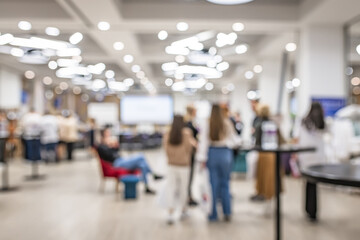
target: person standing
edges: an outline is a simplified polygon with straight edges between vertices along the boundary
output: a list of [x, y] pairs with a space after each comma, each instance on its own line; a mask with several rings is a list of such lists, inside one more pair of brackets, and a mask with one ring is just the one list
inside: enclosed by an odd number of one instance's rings
[[[299, 164], [301, 169], [305, 169], [313, 165], [324, 163], [326, 162], [325, 146], [324, 139], [324, 135], [326, 132], [326, 124], [324, 118], [324, 112], [321, 104], [317, 102], [313, 102], [309, 111], [306, 117], [302, 120], [301, 125], [299, 129], [298, 138], [299, 145], [308, 146], [315, 146], [317, 151], [310, 153], [303, 153], [299, 154]], [[306, 194], [307, 198], [305, 201], [305, 205], [306, 211], [310, 219], [316, 219], [317, 210], [316, 206], [317, 198], [316, 200], [317, 192], [317, 188], [315, 184], [308, 182], [306, 184]]]
[[208, 128], [205, 125], [200, 134], [200, 138], [197, 158], [199, 161], [206, 162], [206, 165], [209, 171], [212, 194], [212, 208], [211, 213], [208, 217], [208, 221], [217, 221], [218, 219], [217, 207], [216, 206], [219, 198], [221, 200], [225, 221], [231, 221], [231, 205], [229, 184], [231, 171], [233, 160], [233, 148], [240, 144], [240, 139], [238, 138], [234, 128], [231, 123], [228, 117], [225, 116], [224, 112], [218, 104], [213, 104]]
[[66, 117], [63, 121], [63, 125], [62, 125], [64, 133], [63, 138], [66, 144], [67, 154], [67, 159], [68, 161], [72, 161], [73, 160], [73, 156], [74, 144], [77, 142], [78, 138], [78, 128], [77, 119], [71, 114], [70, 114], [66, 116]]
[[0, 163], [5, 161], [6, 141], [9, 136], [8, 125], [8, 121], [4, 112], [0, 111]]
[[175, 220], [174, 214], [178, 206], [182, 209], [182, 217], [186, 216], [188, 190], [189, 174], [191, 172], [190, 167], [194, 151], [197, 143], [190, 129], [186, 127], [183, 117], [180, 115], [175, 115], [170, 131], [164, 135], [163, 143], [166, 153], [169, 165], [168, 170], [168, 174], [166, 188], [167, 198], [167, 205], [169, 209], [169, 216], [168, 223], [173, 224]]
[[36, 111], [32, 108], [28, 113], [24, 115], [21, 121], [21, 125], [23, 137], [25, 145], [25, 159], [32, 161], [36, 161], [41, 160], [40, 150], [41, 146], [40, 144], [41, 124], [41, 115], [35, 112]]
[[43, 159], [47, 162], [56, 162], [58, 161], [56, 151], [56, 147], [59, 140], [59, 136], [58, 119], [53, 115], [52, 115], [48, 112], [47, 111], [43, 117], [42, 115], [41, 124], [41, 136], [40, 140], [43, 147]]
[[[186, 120], [186, 127], [190, 129], [193, 137], [197, 142], [197, 136], [199, 132], [197, 128], [195, 127], [196, 109], [193, 105], [188, 105], [186, 109], [185, 122]], [[188, 204], [191, 206], [195, 206], [199, 204], [193, 199], [192, 194], [192, 185], [194, 173], [195, 163], [195, 158], [196, 148], [193, 148], [191, 156], [190, 169], [188, 189]]]

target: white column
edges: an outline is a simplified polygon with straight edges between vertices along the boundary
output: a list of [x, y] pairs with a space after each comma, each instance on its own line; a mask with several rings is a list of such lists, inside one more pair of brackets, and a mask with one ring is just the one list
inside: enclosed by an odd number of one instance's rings
[[19, 108], [21, 105], [21, 100], [22, 84], [20, 75], [14, 73], [10, 71], [8, 71], [4, 69], [0, 69], [0, 108], [8, 109], [15, 108]]
[[299, 117], [303, 117], [307, 113], [312, 97], [346, 97], [346, 84], [344, 70], [345, 66], [344, 57], [344, 41], [343, 30], [341, 26], [309, 26], [302, 29], [300, 37], [298, 75], [301, 81], [301, 85], [297, 91], [298, 109]]
[[34, 86], [33, 91], [33, 106], [36, 112], [43, 114], [44, 112], [45, 106], [45, 102], [44, 87], [42, 81], [39, 79], [34, 79], [33, 81]]

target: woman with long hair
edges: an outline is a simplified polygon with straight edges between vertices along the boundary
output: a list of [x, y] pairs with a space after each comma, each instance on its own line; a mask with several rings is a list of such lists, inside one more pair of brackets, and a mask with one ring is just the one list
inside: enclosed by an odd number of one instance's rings
[[198, 157], [198, 161], [206, 161], [207, 159], [206, 165], [209, 171], [212, 194], [212, 207], [210, 215], [208, 217], [209, 221], [218, 221], [218, 215], [216, 205], [219, 198], [221, 201], [225, 221], [230, 221], [231, 217], [231, 206], [229, 184], [231, 170], [233, 159], [233, 148], [240, 143], [240, 141], [230, 121], [226, 116], [222, 108], [217, 104], [213, 104], [208, 128], [205, 127], [201, 133], [200, 140], [200, 145]]
[[169, 132], [165, 134], [163, 141], [164, 146], [168, 160], [168, 172], [166, 190], [167, 199], [166, 204], [169, 210], [168, 224], [173, 224], [175, 220], [175, 213], [180, 207], [183, 214], [180, 216], [185, 217], [187, 214], [187, 205], [189, 176], [191, 160], [193, 150], [196, 146], [196, 142], [192, 135], [191, 130], [186, 127], [183, 117], [180, 115], [175, 115]]
[[[298, 135], [299, 145], [310, 146], [315, 146], [317, 151], [310, 153], [305, 153], [299, 154], [299, 163], [301, 169], [305, 169], [313, 165], [320, 164], [326, 162], [325, 148], [324, 135], [326, 131], [326, 124], [324, 118], [324, 112], [321, 104], [317, 102], [313, 102], [307, 115], [302, 121]], [[306, 184], [306, 194], [307, 198], [305, 201], [306, 209], [309, 219], [316, 219], [316, 215], [317, 211], [316, 206], [317, 205], [312, 202], [316, 202], [317, 191], [316, 184], [308, 182]]]

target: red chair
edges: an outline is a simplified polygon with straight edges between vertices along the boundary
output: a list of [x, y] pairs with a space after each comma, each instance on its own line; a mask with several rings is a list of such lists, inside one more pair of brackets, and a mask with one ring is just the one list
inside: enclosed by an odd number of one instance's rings
[[107, 179], [111, 179], [111, 178], [116, 180], [115, 191], [118, 192], [119, 190], [119, 186], [121, 177], [127, 175], [140, 175], [141, 171], [137, 169], [133, 170], [131, 170], [123, 168], [116, 168], [112, 166], [112, 164], [100, 158], [97, 152], [98, 151], [94, 149], [93, 151], [95, 156], [98, 160], [100, 168], [100, 174], [102, 178], [102, 181], [100, 185], [100, 191], [104, 191], [105, 180]]

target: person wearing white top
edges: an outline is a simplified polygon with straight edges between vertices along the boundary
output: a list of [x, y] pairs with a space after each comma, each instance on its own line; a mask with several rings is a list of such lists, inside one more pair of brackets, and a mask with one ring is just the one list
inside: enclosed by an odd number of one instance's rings
[[40, 151], [40, 144], [41, 124], [40, 126], [41, 120], [41, 115], [37, 113], [32, 109], [30, 112], [24, 115], [21, 121], [21, 125], [23, 134], [23, 138], [25, 142], [25, 158], [28, 160], [32, 161], [36, 161], [41, 160]]
[[218, 215], [216, 205], [218, 199], [221, 199], [222, 207], [225, 218], [225, 221], [230, 221], [231, 213], [230, 193], [229, 186], [230, 175], [233, 159], [233, 148], [240, 145], [240, 141], [229, 119], [226, 117], [224, 112], [218, 104], [213, 104], [211, 114], [208, 126], [204, 126], [200, 131], [199, 148], [197, 154], [197, 160], [205, 163], [209, 171], [212, 194], [212, 208], [211, 213], [208, 217], [209, 221], [218, 221]]
[[41, 124], [41, 135], [40, 140], [43, 147], [42, 155], [43, 159], [47, 162], [53, 162], [57, 161], [56, 154], [56, 147], [59, 140], [58, 125], [57, 117], [54, 116], [49, 113], [46, 113], [43, 117], [42, 115]]

